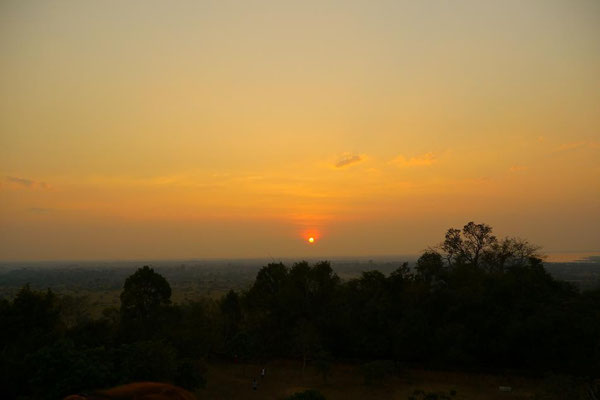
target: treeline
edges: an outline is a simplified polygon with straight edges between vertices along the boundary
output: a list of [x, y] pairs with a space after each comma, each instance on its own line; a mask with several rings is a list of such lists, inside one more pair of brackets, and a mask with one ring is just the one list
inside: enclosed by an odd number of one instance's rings
[[84, 313], [75, 317], [69, 311], [74, 299], [62, 298], [49, 291], [45, 293], [33, 291], [26, 285], [12, 301], [0, 300], [1, 348], [0, 385], [8, 390], [7, 398], [58, 398], [66, 394], [138, 380], [169, 381], [189, 389], [200, 387], [204, 381], [203, 360], [214, 359], [266, 361], [271, 358], [288, 357], [316, 366], [326, 379], [330, 363], [339, 358], [364, 363], [366, 374], [378, 374], [383, 365], [415, 365], [432, 368], [476, 370], [516, 370], [536, 373], [551, 372], [590, 377], [600, 377], [600, 290], [581, 293], [569, 284], [553, 279], [545, 270], [536, 248], [523, 240], [512, 238], [497, 239], [488, 225], [471, 223], [460, 229], [449, 229], [441, 245], [424, 252], [412, 269], [405, 263], [387, 276], [378, 271], [366, 271], [357, 279], [341, 281], [326, 260], [312, 265], [302, 261], [291, 266], [276, 262], [260, 269], [252, 286], [244, 292], [231, 291], [218, 301], [206, 300], [172, 305], [170, 284], [149, 267], [141, 268], [126, 280], [121, 295], [121, 309], [107, 309], [101, 319], [92, 319]]

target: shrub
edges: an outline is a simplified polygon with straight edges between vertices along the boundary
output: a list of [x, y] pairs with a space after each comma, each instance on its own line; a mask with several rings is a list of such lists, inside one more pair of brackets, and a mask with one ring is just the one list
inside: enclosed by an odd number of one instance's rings
[[364, 379], [364, 383], [368, 385], [372, 384], [388, 376], [393, 375], [396, 371], [395, 365], [393, 361], [385, 360], [379, 360], [373, 361], [361, 365], [361, 370]]

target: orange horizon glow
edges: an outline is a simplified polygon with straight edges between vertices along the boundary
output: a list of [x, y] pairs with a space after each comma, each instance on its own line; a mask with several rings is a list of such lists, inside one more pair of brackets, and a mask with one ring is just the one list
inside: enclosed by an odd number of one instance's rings
[[497, 235], [521, 236], [549, 251], [600, 251], [600, 112], [600, 2], [489, 2], [458, 0], [458, 4], [419, 2], [281, 2], [273, 0], [237, 4], [182, 1], [175, 7], [165, 3], [123, 2], [107, 8], [100, 3], [65, 0], [58, 9], [52, 2], [4, 1], [0, 41], [0, 260], [241, 257], [413, 254], [439, 242], [445, 230], [472, 221], [490, 224]]

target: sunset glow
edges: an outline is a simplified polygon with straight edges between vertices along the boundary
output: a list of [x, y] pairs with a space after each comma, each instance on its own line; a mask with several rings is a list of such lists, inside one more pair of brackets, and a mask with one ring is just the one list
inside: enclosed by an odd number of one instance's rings
[[248, 0], [104, 0], [1, 0], [0, 5], [0, 328], [0, 398], [13, 399], [89, 399], [299, 399], [343, 400], [505, 398], [517, 396], [553, 400], [585, 396], [600, 400], [600, 149], [600, 0]]
[[[52, 259], [83, 259], [304, 256], [308, 243], [320, 242], [314, 256], [415, 253], [438, 240], [439, 233], [472, 219], [493, 225], [498, 235], [516, 233], [549, 250], [598, 251], [600, 208], [600, 2], [589, 1], [572, 8], [569, 1], [485, 2], [380, 2], [283, 2], [266, 0], [229, 7], [226, 2], [115, 2], [110, 8], [99, 2], [66, 1], [59, 7], [50, 2], [8, 1], [2, 3], [0, 82], [0, 257], [7, 260]], [[327, 241], [302, 232], [313, 228], [327, 233]]]

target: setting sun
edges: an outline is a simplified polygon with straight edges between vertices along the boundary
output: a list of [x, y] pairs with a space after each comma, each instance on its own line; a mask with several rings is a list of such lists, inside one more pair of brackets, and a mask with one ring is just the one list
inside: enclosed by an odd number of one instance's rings
[[129, 1], [33, 0], [0, 0], [0, 327], [0, 400], [46, 397], [81, 400], [182, 399], [220, 398], [339, 399], [395, 397], [419, 400], [499, 397], [600, 400], [600, 6], [600, 0], [452, 1], [378, 0]]
[[60, 10], [48, 2], [6, 0], [1, 3], [0, 60], [0, 260], [256, 258], [274, 251], [299, 256], [312, 244], [313, 256], [414, 254], [450, 225], [474, 218], [497, 225], [502, 232], [519, 232], [549, 250], [597, 250], [600, 186], [600, 120], [597, 113], [600, 82], [600, 1], [458, 2], [457, 10], [443, 2], [326, 2], [284, 2], [265, 0], [249, 3], [182, 1], [175, 8], [166, 2], [114, 2], [114, 6], [68, 0], [61, 2]]

